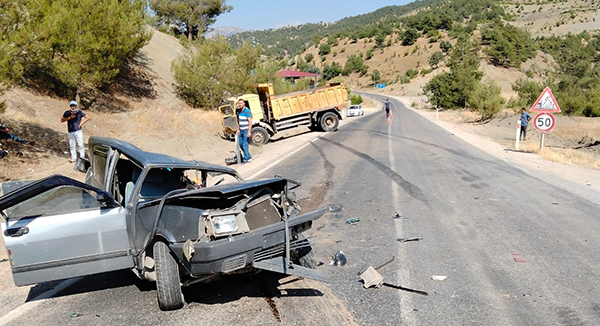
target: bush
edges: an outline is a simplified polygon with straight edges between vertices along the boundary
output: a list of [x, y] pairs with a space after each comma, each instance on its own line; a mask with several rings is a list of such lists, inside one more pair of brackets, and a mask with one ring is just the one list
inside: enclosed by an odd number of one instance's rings
[[351, 94], [350, 98], [352, 106], [353, 105], [357, 105], [363, 103], [363, 99], [362, 96], [357, 94], [358, 95]]
[[467, 105], [471, 111], [478, 111], [481, 116], [482, 120], [488, 120], [493, 118], [495, 114], [499, 112], [505, 103], [505, 99], [500, 94], [502, 89], [493, 81], [488, 84], [482, 83], [478, 83], [470, 94], [467, 103]]
[[438, 68], [439, 63], [443, 60], [444, 57], [442, 53], [443, 52], [437, 51], [433, 53], [429, 59], [429, 63], [431, 67], [436, 68]]
[[327, 44], [321, 44], [319, 47], [319, 55], [324, 56], [330, 53], [331, 51], [331, 45]]

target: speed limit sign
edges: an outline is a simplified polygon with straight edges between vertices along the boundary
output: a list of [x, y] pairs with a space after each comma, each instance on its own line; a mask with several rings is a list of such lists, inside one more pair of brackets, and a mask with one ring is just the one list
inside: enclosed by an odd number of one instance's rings
[[552, 130], [555, 124], [555, 118], [552, 114], [548, 113], [541, 113], [534, 117], [534, 128], [541, 132], [548, 132]]

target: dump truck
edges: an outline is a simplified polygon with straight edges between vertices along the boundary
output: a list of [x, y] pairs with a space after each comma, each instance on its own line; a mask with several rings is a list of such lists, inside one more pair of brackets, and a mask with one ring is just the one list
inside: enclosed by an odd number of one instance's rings
[[252, 127], [251, 142], [257, 145], [266, 144], [272, 136], [281, 131], [301, 126], [307, 126], [313, 130], [335, 131], [339, 124], [339, 120], [345, 116], [344, 111], [348, 106], [348, 91], [342, 83], [335, 83], [323, 87], [280, 95], [275, 95], [272, 84], [258, 84], [256, 88], [257, 94], [245, 94], [227, 99], [227, 104], [219, 107], [225, 136], [233, 140], [238, 127], [236, 112], [236, 106], [239, 99], [243, 99], [252, 114]]

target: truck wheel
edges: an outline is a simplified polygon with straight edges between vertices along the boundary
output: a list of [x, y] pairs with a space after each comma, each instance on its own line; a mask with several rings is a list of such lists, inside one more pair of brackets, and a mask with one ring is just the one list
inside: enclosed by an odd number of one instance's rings
[[267, 130], [262, 127], [258, 126], [256, 126], [252, 128], [251, 137], [252, 143], [256, 145], [262, 145], [267, 143], [270, 137], [269, 132], [268, 134]]
[[161, 310], [173, 310], [182, 308], [184, 304], [177, 263], [171, 254], [167, 245], [163, 242], [158, 241], [154, 244], [153, 248], [155, 264], [157, 293], [159, 306]]
[[337, 115], [331, 112], [326, 112], [328, 113], [323, 114], [320, 119], [320, 126], [323, 131], [328, 132], [334, 131], [337, 130], [339, 124], [339, 120]]
[[[318, 263], [316, 259], [314, 251], [311, 246], [306, 246], [291, 252], [291, 257], [293, 262], [300, 265], [300, 266], [312, 269], [316, 269]], [[307, 241], [303, 234], [298, 234], [298, 239]]]

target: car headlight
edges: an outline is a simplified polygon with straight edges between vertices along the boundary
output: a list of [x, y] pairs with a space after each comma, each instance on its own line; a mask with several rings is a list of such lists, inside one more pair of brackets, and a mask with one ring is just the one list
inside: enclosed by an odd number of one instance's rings
[[238, 229], [236, 215], [233, 214], [229, 215], [214, 216], [211, 221], [214, 231], [217, 234], [236, 232]]

